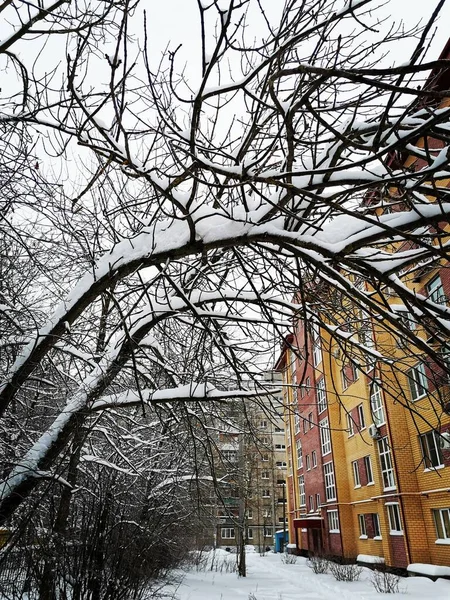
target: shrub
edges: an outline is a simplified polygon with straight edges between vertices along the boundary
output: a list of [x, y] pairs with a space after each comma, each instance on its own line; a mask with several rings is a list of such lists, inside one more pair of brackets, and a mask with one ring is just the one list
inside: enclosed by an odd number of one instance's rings
[[329, 568], [331, 572], [337, 581], [341, 581], [350, 582], [359, 580], [361, 574], [363, 569], [356, 564], [352, 563], [347, 564], [341, 563], [329, 562]]
[[308, 557], [307, 563], [308, 567], [312, 569], [315, 574], [326, 574], [329, 570], [329, 565], [330, 561], [326, 557], [319, 555], [313, 555], [313, 554]]
[[281, 561], [285, 564], [296, 564], [297, 560], [297, 556], [293, 554], [284, 553], [281, 557]]
[[400, 576], [396, 574], [389, 571], [385, 564], [381, 564], [376, 565], [375, 569], [372, 574], [371, 582], [377, 592], [382, 593], [398, 593], [399, 591]]

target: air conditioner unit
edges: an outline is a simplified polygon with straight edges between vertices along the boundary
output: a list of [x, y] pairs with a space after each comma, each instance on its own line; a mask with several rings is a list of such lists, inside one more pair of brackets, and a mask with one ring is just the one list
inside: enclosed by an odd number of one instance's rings
[[446, 431], [448, 432], [442, 432], [439, 437], [439, 445], [442, 451], [443, 450], [450, 450], [450, 431]]
[[368, 432], [370, 437], [374, 439], [378, 439], [380, 436], [380, 434], [378, 428], [375, 424], [371, 424], [368, 428]]

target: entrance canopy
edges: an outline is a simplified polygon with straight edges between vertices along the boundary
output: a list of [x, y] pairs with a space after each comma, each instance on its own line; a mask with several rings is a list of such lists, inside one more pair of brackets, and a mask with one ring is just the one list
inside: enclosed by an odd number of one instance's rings
[[294, 528], [297, 529], [301, 528], [302, 529], [306, 528], [315, 529], [320, 529], [322, 525], [323, 521], [323, 517], [305, 517], [293, 520]]

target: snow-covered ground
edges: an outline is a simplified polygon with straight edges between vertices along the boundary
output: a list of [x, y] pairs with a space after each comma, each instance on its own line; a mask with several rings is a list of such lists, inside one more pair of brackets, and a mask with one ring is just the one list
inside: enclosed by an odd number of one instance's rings
[[[212, 571], [208, 568], [201, 570], [192, 569], [187, 572], [182, 582], [176, 590], [175, 597], [179, 600], [352, 600], [382, 600], [383, 594], [377, 593], [371, 582], [373, 575], [371, 570], [364, 568], [359, 581], [345, 583], [336, 581], [332, 574], [315, 575], [306, 564], [306, 559], [298, 556], [295, 564], [283, 564], [281, 554], [268, 553], [264, 557], [256, 553], [247, 553], [247, 561], [248, 573], [246, 578], [238, 578], [236, 573], [225, 572], [235, 562], [235, 556], [218, 549], [216, 556], [216, 567]], [[432, 581], [424, 577], [401, 578], [399, 588], [401, 593], [388, 596], [388, 598], [396, 597], [403, 600], [450, 600], [450, 581], [444, 580]]]

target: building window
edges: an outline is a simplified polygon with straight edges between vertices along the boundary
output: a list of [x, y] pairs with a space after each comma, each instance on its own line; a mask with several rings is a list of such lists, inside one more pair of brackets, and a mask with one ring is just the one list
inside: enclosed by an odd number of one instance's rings
[[283, 469], [287, 467], [287, 463], [284, 461], [277, 461], [276, 463], [276, 467], [279, 468], [283, 468]]
[[310, 456], [308, 455], [306, 455], [306, 470], [309, 471], [311, 467], [310, 462]]
[[253, 529], [251, 528], [247, 528], [247, 538], [249, 539], [253, 539]]
[[306, 434], [308, 430], [308, 423], [307, 419], [303, 419], [303, 433], [305, 433]]
[[444, 508], [442, 509], [433, 510], [433, 514], [437, 535], [438, 540], [445, 540], [450, 542], [450, 508]]
[[275, 450], [285, 450], [286, 448], [285, 444], [275, 444]]
[[314, 427], [313, 414], [312, 412], [308, 414], [309, 429], [312, 429]]
[[359, 514], [358, 517], [360, 535], [360, 539], [361, 538], [367, 539], [367, 532], [365, 519], [365, 515], [363, 514]]
[[315, 496], [316, 500], [316, 506], [317, 510], [319, 510], [321, 503], [320, 495], [318, 492]]
[[234, 463], [237, 462], [238, 456], [238, 454], [236, 450], [222, 450], [222, 454], [223, 460], [230, 463]]
[[333, 466], [332, 462], [331, 462], [324, 465], [324, 471], [325, 485], [326, 497], [327, 501], [336, 500], [336, 491], [334, 473]]
[[269, 471], [264, 470], [264, 471], [261, 472], [261, 478], [264, 479], [269, 479], [270, 477]]
[[303, 462], [302, 445], [301, 440], [297, 440], [296, 442], [297, 456], [297, 468], [302, 468], [303, 466]]
[[224, 539], [234, 539], [235, 537], [235, 532], [234, 528], [221, 528], [221, 538]]
[[299, 490], [300, 502], [300, 506], [306, 506], [306, 499], [305, 486], [304, 477], [305, 476], [301, 475], [298, 478]]
[[268, 462], [269, 460], [269, 455], [268, 453], [264, 453], [263, 455], [262, 453], [262, 461], [264, 462]]
[[354, 483], [354, 487], [361, 487], [359, 470], [359, 466], [358, 461], [353, 461], [352, 464], [352, 468]]
[[371, 457], [369, 456], [365, 456], [363, 460], [364, 460], [365, 472], [366, 470], [367, 485], [369, 484], [374, 483], [373, 475], [373, 471], [371, 461]]
[[264, 527], [264, 536], [265, 538], [274, 536], [273, 535], [273, 531], [272, 527]]
[[313, 354], [313, 362], [315, 368], [322, 362], [322, 353], [320, 335], [320, 329], [317, 324], [313, 324], [312, 329]]
[[374, 538], [381, 538], [381, 530], [379, 517], [378, 513], [374, 513], [370, 516], [372, 516], [372, 521], [374, 536]]
[[319, 422], [320, 432], [321, 445], [322, 457], [331, 452], [331, 444], [330, 431], [329, 427], [328, 418], [325, 418]]
[[425, 374], [425, 367], [423, 363], [419, 363], [419, 364], [412, 368], [407, 372], [407, 375], [411, 398], [412, 401], [416, 401], [426, 395], [428, 386], [427, 378]]
[[371, 410], [373, 421], [376, 426], [380, 426], [385, 423], [385, 419], [383, 405], [381, 390], [377, 383], [373, 382], [371, 391], [370, 402]]
[[428, 297], [431, 301], [437, 304], [446, 304], [446, 299], [441, 279], [438, 275], [428, 283], [426, 287], [427, 291]]
[[283, 428], [276, 426], [275, 427], [274, 432], [277, 433], [283, 433], [285, 432], [284, 428]]
[[266, 429], [268, 426], [268, 421], [266, 420], [261, 420], [260, 423], [260, 428], [262, 429]]
[[357, 380], [358, 376], [357, 375], [357, 370], [354, 364], [350, 362], [344, 365], [341, 370], [341, 379], [342, 389], [345, 390], [353, 383]]
[[401, 522], [399, 503], [386, 503], [388, 515], [390, 531], [390, 535], [398, 535], [403, 533]]
[[309, 512], [314, 512], [315, 508], [314, 503], [314, 497], [315, 496], [311, 495], [309, 497]]
[[320, 414], [325, 411], [327, 407], [327, 403], [325, 387], [325, 382], [324, 378], [322, 378], [318, 381], [317, 386], [317, 401], [318, 413]]
[[300, 416], [298, 412], [298, 409], [296, 409], [294, 415], [294, 430], [295, 434], [301, 433], [300, 432]]
[[363, 404], [359, 404], [357, 407], [358, 418], [359, 422], [359, 427], [361, 430], [366, 428], [364, 409]]
[[347, 424], [347, 429], [348, 437], [350, 437], [354, 435], [354, 422], [352, 417], [350, 413], [348, 413], [346, 414]]
[[330, 510], [332, 511], [327, 511], [328, 520], [329, 532], [332, 533], [339, 533], [340, 531], [339, 524], [338, 511], [336, 510]]
[[395, 489], [395, 482], [393, 466], [391, 452], [388, 441], [388, 437], [386, 436], [378, 440], [378, 447], [379, 451], [380, 461], [383, 483], [384, 490], [388, 490]]
[[248, 509], [247, 512], [247, 519], [253, 519], [253, 511], [252, 509]]
[[270, 490], [268, 489], [266, 489], [262, 491], [262, 497], [265, 498], [270, 498], [271, 494], [270, 495]]
[[315, 450], [313, 450], [311, 455], [312, 461], [312, 466], [313, 468], [317, 467], [317, 454]]
[[269, 509], [264, 509], [263, 512], [263, 518], [271, 518], [272, 514], [271, 510]]
[[443, 466], [443, 458], [441, 450], [439, 446], [439, 441], [435, 431], [431, 431], [419, 436], [423, 460], [425, 467], [429, 469]]

